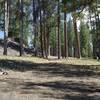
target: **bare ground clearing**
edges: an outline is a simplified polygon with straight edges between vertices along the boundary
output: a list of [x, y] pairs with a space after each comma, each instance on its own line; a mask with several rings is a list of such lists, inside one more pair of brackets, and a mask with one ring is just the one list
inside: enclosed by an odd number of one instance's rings
[[93, 60], [86, 60], [82, 59], [80, 60], [71, 58], [66, 60], [61, 60], [59, 61], [55, 59], [55, 60], [50, 59], [48, 60], [37, 58], [33, 58], [29, 57], [25, 58], [15, 57], [6, 57], [2, 56], [1, 58], [0, 56], [0, 68], [7, 71], [8, 73], [8, 75], [1, 75], [0, 78], [0, 100], [100, 100], [100, 62]]

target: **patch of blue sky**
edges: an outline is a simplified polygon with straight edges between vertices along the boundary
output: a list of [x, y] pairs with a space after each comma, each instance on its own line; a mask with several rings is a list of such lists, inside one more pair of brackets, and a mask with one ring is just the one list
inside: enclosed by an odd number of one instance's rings
[[2, 31], [0, 31], [0, 39], [4, 39], [4, 32]]

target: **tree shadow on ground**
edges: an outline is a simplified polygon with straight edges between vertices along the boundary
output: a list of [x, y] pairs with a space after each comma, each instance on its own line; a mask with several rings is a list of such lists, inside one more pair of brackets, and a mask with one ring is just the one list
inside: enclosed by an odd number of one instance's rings
[[[73, 78], [76, 77], [76, 78], [81, 77], [85, 78], [86, 77], [88, 78], [94, 76], [100, 77], [100, 74], [99, 65], [91, 66], [73, 65], [54, 63], [37, 63], [25, 61], [7, 60], [0, 60], [0, 68], [2, 68], [15, 71], [23, 72], [32, 71], [34, 74], [34, 70], [35, 71], [40, 73], [40, 75], [47, 73], [46, 74], [54, 76], [61, 76], [66, 78], [69, 77], [73, 79], [70, 81], [59, 81], [55, 80], [51, 82], [35, 82], [29, 81], [25, 82], [24, 80], [14, 79], [15, 78], [11, 79], [9, 78], [5, 80], [3, 79], [0, 80], [0, 84], [3, 82], [5, 82], [9, 85], [5, 85], [7, 86], [3, 88], [2, 86], [0, 87], [3, 92], [18, 91], [22, 94], [40, 94], [45, 98], [52, 98], [57, 100], [61, 99], [59, 100], [100, 100], [100, 96], [96, 95], [96, 93], [99, 94], [100, 92], [100, 87], [93, 83], [87, 83], [82, 81], [82, 79], [77, 81], [74, 81]], [[47, 78], [49, 78], [48, 76]]]
[[7, 60], [0, 60], [0, 68], [4, 68], [10, 70], [23, 72], [28, 71], [34, 71], [32, 72], [36, 71], [42, 73], [40, 72], [51, 74], [56, 76], [57, 75], [68, 77], [75, 77], [73, 76], [82, 77], [86, 76], [90, 77], [88, 76], [100, 75], [100, 73], [99, 69], [100, 69], [99, 65], [90, 65], [92, 66], [86, 65], [75, 65], [67, 64], [51, 63], [37, 63], [25, 61], [8, 60]]
[[[39, 82], [41, 83], [33, 82], [25, 82], [18, 79], [14, 79], [14, 77], [12, 82], [12, 78], [9, 78], [5, 80], [0, 80], [0, 83], [5, 82], [7, 83], [6, 87], [0, 87], [0, 91], [1, 89], [3, 93], [4, 91], [5, 93], [14, 91], [20, 94], [24, 94], [26, 95], [31, 94], [35, 95], [33, 94], [41, 95], [41, 98], [47, 98], [47, 99], [48, 100], [48, 98], [52, 98], [50, 99], [52, 100], [56, 100], [54, 99], [59, 100], [100, 100], [100, 95], [96, 95], [96, 93], [99, 94], [100, 92], [100, 87], [93, 84], [92, 83], [90, 84], [84, 82], [84, 83], [80, 81], [74, 82], [73, 80], [71, 81], [61, 81], [45, 82]], [[15, 82], [18, 81], [20, 82]]]
[[[37, 83], [29, 82], [24, 83], [23, 87], [24, 86], [22, 89], [38, 89], [36, 88], [37, 86], [39, 90], [40, 89], [44, 87], [48, 89], [50, 88], [51, 89], [56, 92], [58, 91], [62, 92], [65, 94], [61, 94], [58, 92], [58, 94], [54, 93], [48, 93], [46, 94], [45, 92], [43, 93], [46, 97], [46, 95], [49, 96], [50, 96], [57, 99], [62, 99], [67, 100], [65, 99], [72, 100], [100, 100], [100, 97], [100, 96], [96, 96], [96, 97], [92, 95], [93, 96], [89, 95], [95, 93], [100, 93], [100, 87], [95, 86], [91, 84], [91, 85], [85, 83], [79, 82], [69, 81], [65, 82], [67, 81], [60, 82], [62, 81], [56, 81], [54, 82]], [[99, 99], [97, 99], [98, 97]]]

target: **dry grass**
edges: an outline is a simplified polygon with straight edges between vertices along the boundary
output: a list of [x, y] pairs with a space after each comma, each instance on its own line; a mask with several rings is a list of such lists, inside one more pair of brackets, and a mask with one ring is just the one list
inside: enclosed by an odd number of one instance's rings
[[11, 56], [0, 56], [0, 60], [3, 59], [11, 60], [15, 60], [20, 61], [20, 60], [24, 61], [28, 61], [38, 63], [55, 63], [66, 64], [79, 65], [100, 65], [100, 61], [92, 59], [88, 59], [82, 58], [81, 59], [73, 58], [63, 59], [57, 60], [57, 58], [50, 57], [49, 59], [45, 59], [37, 57], [31, 57], [27, 56], [23, 57], [19, 57], [15, 56], [17, 57]]

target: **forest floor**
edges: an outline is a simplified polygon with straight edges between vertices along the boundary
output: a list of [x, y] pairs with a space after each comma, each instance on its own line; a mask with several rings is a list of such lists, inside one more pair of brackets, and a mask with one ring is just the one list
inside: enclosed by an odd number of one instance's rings
[[9, 57], [1, 56], [0, 57], [0, 68], [8, 73], [8, 75], [0, 75], [0, 100], [100, 100], [100, 61], [84, 59], [77, 59], [71, 58], [64, 60], [65, 59], [59, 60], [55, 59], [57, 58], [52, 58], [52, 57], [47, 60], [46, 59], [30, 57], [13, 57], [7, 56]]

